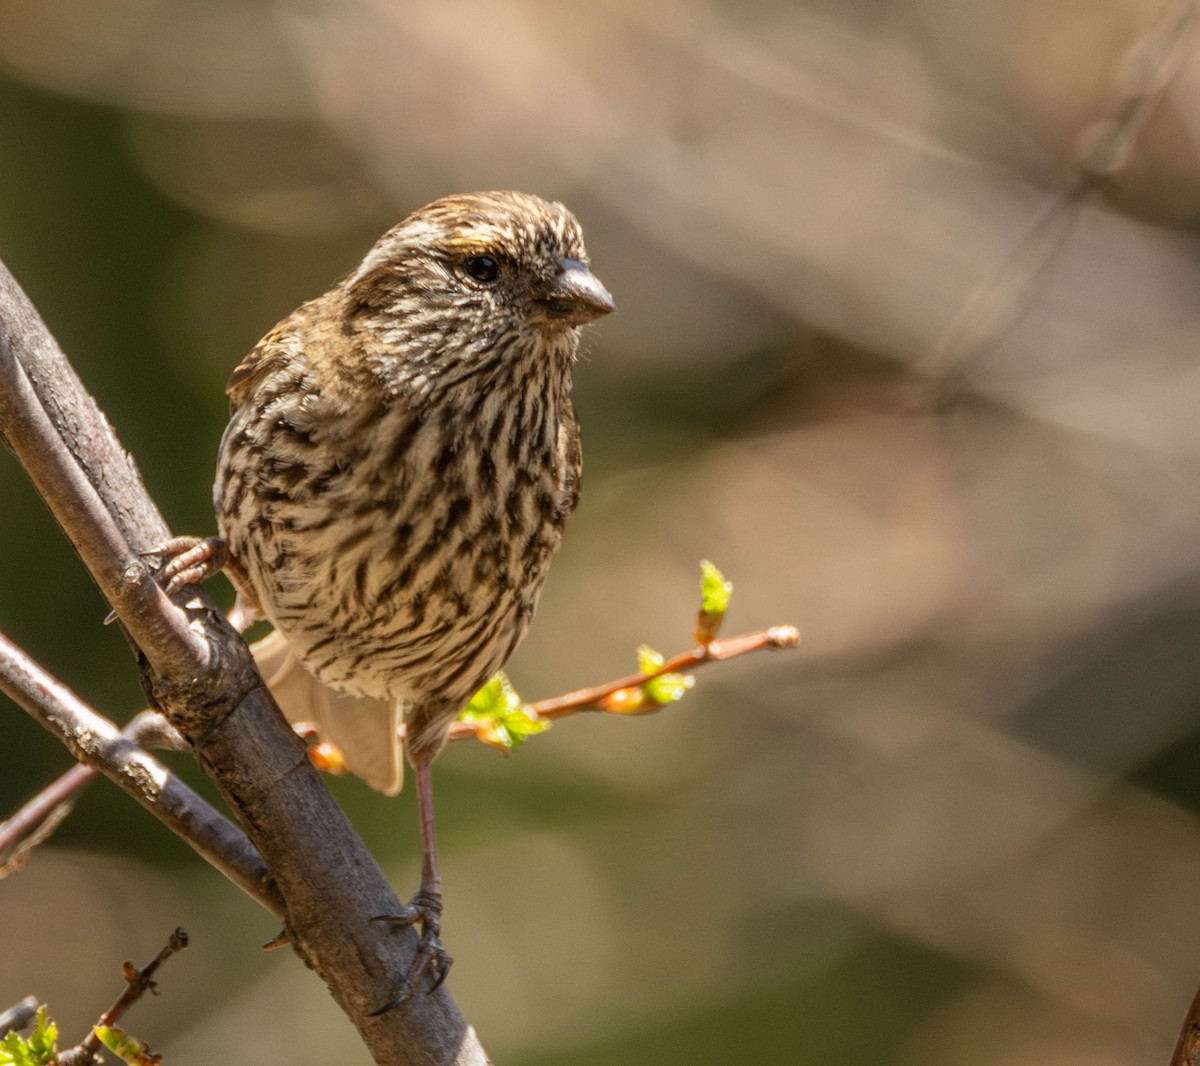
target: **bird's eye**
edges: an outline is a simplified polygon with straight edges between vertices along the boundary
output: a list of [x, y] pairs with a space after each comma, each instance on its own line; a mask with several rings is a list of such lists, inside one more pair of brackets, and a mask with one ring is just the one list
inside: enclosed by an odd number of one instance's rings
[[499, 274], [500, 266], [496, 258], [486, 255], [475, 255], [463, 259], [462, 268], [467, 275], [476, 281], [483, 284], [489, 284], [495, 281]]

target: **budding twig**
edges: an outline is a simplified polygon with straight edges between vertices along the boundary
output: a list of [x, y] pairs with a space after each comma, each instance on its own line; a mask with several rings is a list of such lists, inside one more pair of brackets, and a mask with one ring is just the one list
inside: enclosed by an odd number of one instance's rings
[[654, 672], [633, 674], [604, 684], [571, 692], [558, 697], [536, 702], [531, 705], [539, 717], [553, 719], [588, 710], [602, 710], [601, 703], [605, 698], [625, 689], [636, 688], [655, 678], [696, 668], [706, 663], [724, 661], [754, 652], [796, 647], [801, 637], [795, 626], [783, 625], [712, 642], [675, 655]]
[[[538, 718], [552, 720], [587, 711], [608, 712], [603, 701], [619, 692], [637, 688], [663, 675], [691, 670], [708, 663], [730, 660], [753, 652], [796, 647], [800, 638], [799, 629], [790, 625], [782, 625], [703, 644], [676, 655], [651, 672], [633, 674], [605, 683], [532, 703], [528, 705]], [[454, 740], [474, 738], [479, 734], [475, 723], [459, 720], [450, 728], [449, 739]]]
[[[58, 1066], [84, 1066], [95, 1061], [103, 1046], [97, 1030], [115, 1027], [126, 1011], [147, 991], [154, 988], [153, 975], [166, 959], [187, 946], [188, 938], [184, 929], [176, 928], [156, 957], [140, 970], [130, 962], [123, 963], [122, 972], [127, 987], [113, 1004], [102, 1013], [96, 1024], [81, 1043], [56, 1055]], [[147, 1061], [157, 1061], [159, 1057], [146, 1055]]]

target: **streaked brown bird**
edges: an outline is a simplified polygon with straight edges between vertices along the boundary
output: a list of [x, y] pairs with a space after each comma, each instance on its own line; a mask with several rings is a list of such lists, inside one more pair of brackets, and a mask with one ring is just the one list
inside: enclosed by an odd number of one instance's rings
[[399, 719], [406, 725], [405, 751], [415, 773], [423, 844], [421, 886], [399, 921], [421, 924], [421, 949], [394, 1002], [417, 988], [425, 971], [439, 984], [451, 963], [439, 941], [442, 896], [436, 856], [430, 767], [463, 705], [503, 665], [526, 632], [565, 522], [578, 500], [581, 462], [579, 429], [569, 393], [581, 326], [614, 310], [612, 298], [590, 269], [579, 223], [563, 205], [512, 191], [449, 196], [419, 210], [384, 235], [349, 276], [281, 321], [234, 371], [228, 387], [233, 415], [221, 443], [214, 495], [221, 539], [180, 538], [168, 546], [167, 587], [177, 589], [223, 566], [231, 573], [247, 616], [262, 615], [275, 627], [256, 653], [289, 719], [316, 720], [319, 732], [343, 749], [349, 768], [386, 793], [400, 786]]

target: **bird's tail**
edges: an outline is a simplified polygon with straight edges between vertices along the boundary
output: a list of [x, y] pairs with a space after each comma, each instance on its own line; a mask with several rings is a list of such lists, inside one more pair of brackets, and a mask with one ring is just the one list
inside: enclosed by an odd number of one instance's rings
[[402, 789], [403, 763], [399, 743], [400, 707], [396, 704], [374, 699], [340, 694], [321, 683], [299, 663], [283, 636], [276, 630], [252, 645], [250, 649], [267, 685], [288, 721], [294, 725], [312, 725], [321, 740], [334, 745], [342, 751], [348, 769], [378, 790], [388, 795], [395, 795]]

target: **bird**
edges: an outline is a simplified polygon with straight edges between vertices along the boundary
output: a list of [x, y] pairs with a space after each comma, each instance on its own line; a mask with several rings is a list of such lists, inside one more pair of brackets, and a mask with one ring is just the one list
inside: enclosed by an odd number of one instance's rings
[[503, 666], [528, 630], [550, 564], [580, 493], [582, 441], [570, 394], [582, 327], [616, 310], [613, 298], [591, 269], [579, 221], [564, 205], [522, 192], [492, 191], [443, 197], [417, 210], [384, 234], [351, 273], [280, 321], [234, 370], [227, 386], [232, 415], [221, 440], [214, 490], [218, 537], [177, 537], [162, 548], [161, 577], [169, 594], [225, 569], [236, 589], [241, 623], [264, 617], [274, 630], [254, 647], [260, 666], [288, 719], [310, 721], [342, 750], [349, 768], [386, 793], [400, 790], [401, 742], [415, 778], [422, 843], [420, 886], [403, 912], [383, 919], [420, 926], [418, 951], [389, 1009], [427, 981], [431, 990], [444, 980], [452, 960], [441, 945], [442, 885], [436, 854], [431, 767], [464, 704]]

